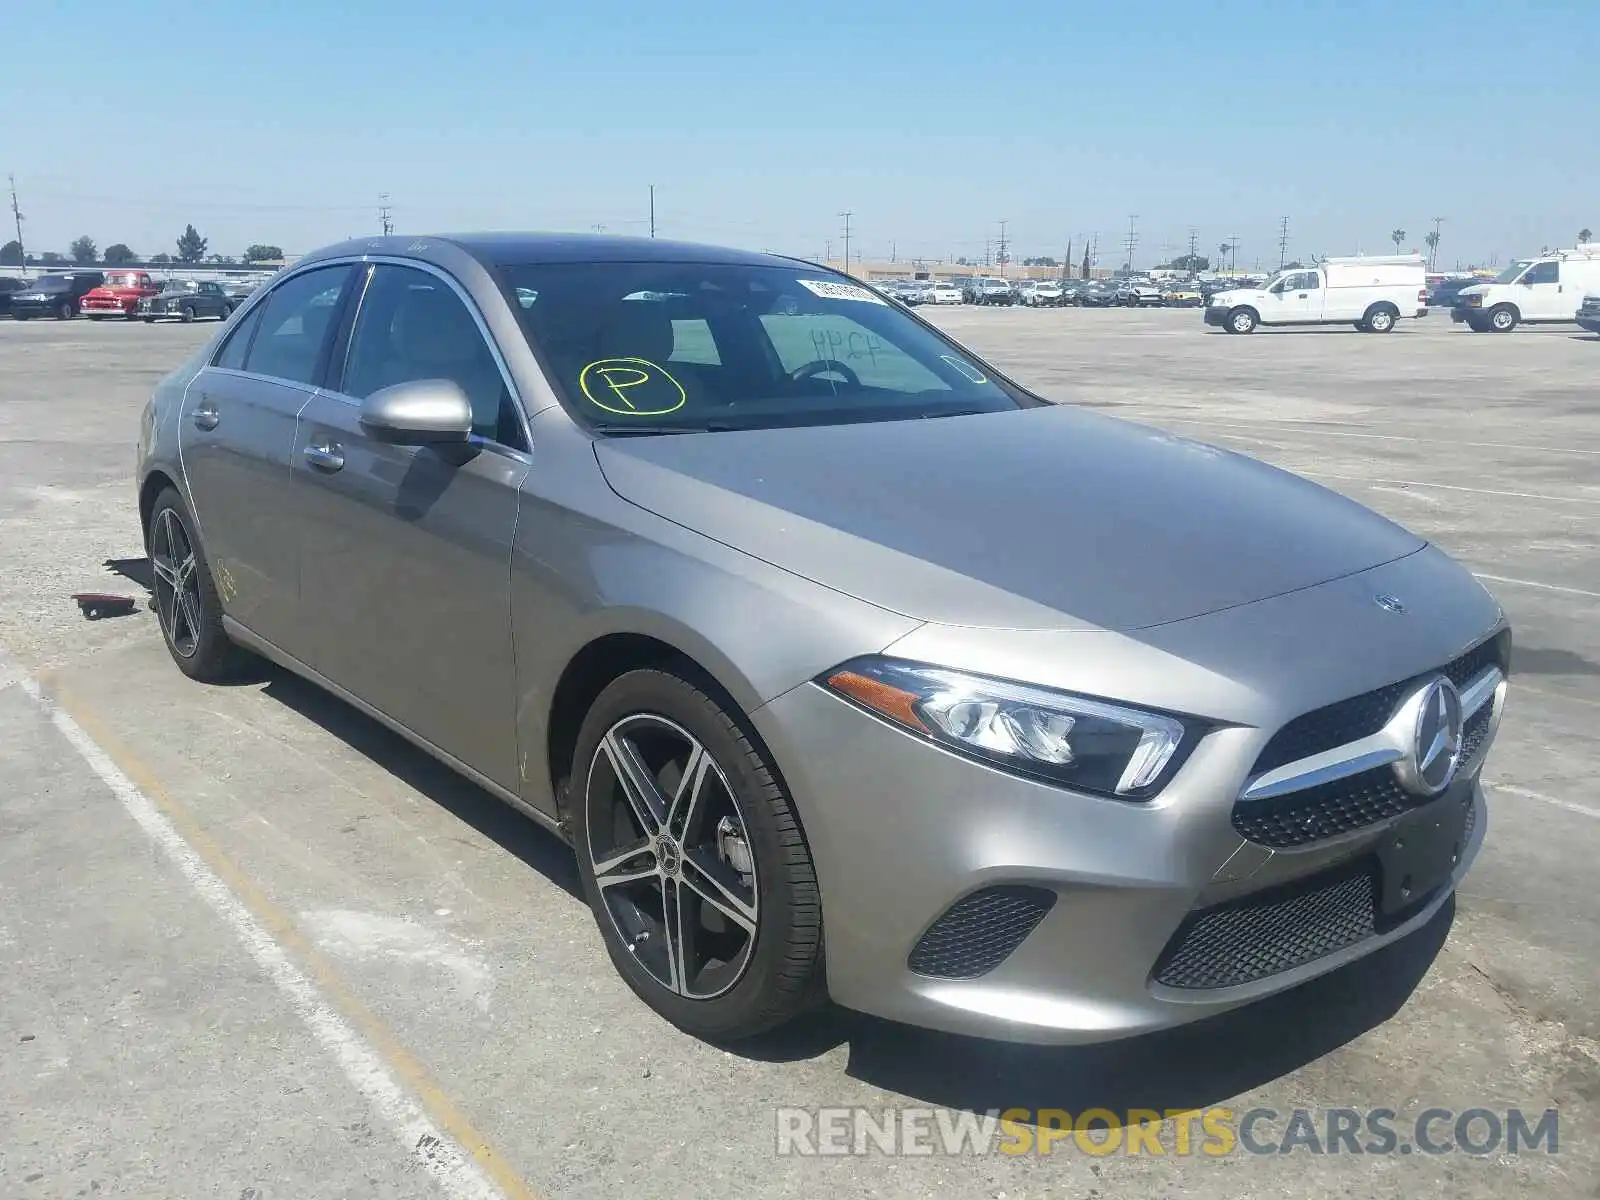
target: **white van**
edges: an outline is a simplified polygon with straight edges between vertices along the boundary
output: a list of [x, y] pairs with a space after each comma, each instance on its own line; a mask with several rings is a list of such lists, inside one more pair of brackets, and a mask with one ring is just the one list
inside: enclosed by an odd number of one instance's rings
[[1204, 311], [1205, 322], [1239, 334], [1250, 333], [1259, 325], [1353, 324], [1366, 332], [1388, 333], [1401, 317], [1420, 317], [1426, 314], [1426, 274], [1422, 255], [1331, 257], [1312, 268], [1282, 270], [1260, 288], [1236, 289], [1215, 293]]
[[1467, 287], [1458, 294], [1451, 318], [1466, 323], [1473, 331], [1509, 332], [1520, 323], [1574, 322], [1587, 294], [1600, 294], [1600, 246], [1581, 245], [1576, 248], [1516, 261], [1492, 281]]

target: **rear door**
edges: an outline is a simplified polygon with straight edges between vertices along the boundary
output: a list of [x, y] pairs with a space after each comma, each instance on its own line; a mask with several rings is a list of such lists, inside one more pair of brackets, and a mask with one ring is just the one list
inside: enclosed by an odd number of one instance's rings
[[[518, 510], [518, 489], [531, 464], [526, 427], [500, 357], [474, 307], [451, 280], [418, 267], [379, 263], [373, 267], [358, 305], [346, 352], [331, 370], [329, 383], [303, 411], [292, 458], [300, 536], [300, 577], [310, 646], [305, 661], [332, 681], [503, 787], [520, 792], [516, 741], [514, 660], [510, 620], [510, 557]], [[413, 380], [441, 378], [457, 382], [471, 399], [476, 417], [474, 438], [468, 447], [400, 446], [371, 438], [360, 423], [360, 400], [379, 388]]]
[[210, 363], [187, 388], [179, 433], [180, 454], [188, 496], [225, 610], [249, 630], [297, 655], [297, 537], [289, 493], [289, 467], [297, 416], [310, 398], [326, 363], [337, 315], [354, 270], [346, 264], [308, 270], [284, 280], [231, 330]]

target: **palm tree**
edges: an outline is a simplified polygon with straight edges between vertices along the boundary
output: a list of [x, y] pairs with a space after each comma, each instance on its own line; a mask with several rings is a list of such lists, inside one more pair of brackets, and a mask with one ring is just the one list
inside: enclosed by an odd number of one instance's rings
[[1592, 238], [1592, 230], [1585, 228], [1578, 232], [1578, 244], [1586, 244], [1590, 242]]
[[1401, 245], [1404, 241], [1406, 237], [1406, 231], [1398, 228], [1391, 232], [1390, 238], [1394, 243], [1398, 252]]
[[1230, 244], [1225, 241], [1219, 247], [1219, 260], [1218, 265], [1220, 269], [1226, 261], [1230, 248]]
[[1436, 262], [1437, 250], [1440, 240], [1440, 234], [1437, 229], [1427, 234], [1424, 239], [1429, 251], [1429, 271], [1433, 270]]

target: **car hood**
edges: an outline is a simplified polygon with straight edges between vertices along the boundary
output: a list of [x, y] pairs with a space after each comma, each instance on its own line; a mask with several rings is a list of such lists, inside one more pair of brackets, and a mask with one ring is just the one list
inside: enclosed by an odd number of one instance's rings
[[1305, 588], [1408, 555], [1425, 543], [1349, 499], [1247, 457], [1149, 428], [1065, 406], [938, 419], [604, 440], [595, 443], [601, 470], [615, 492], [644, 509], [796, 574], [897, 613], [933, 622], [1000, 627], [1132, 629], [1167, 623]]
[[97, 286], [85, 293], [85, 297], [109, 297], [120, 298], [135, 297], [146, 294], [155, 294], [146, 290], [135, 287], [119, 287]]
[[1269, 293], [1259, 289], [1229, 289], [1214, 294], [1212, 298], [1214, 302], [1233, 304], [1258, 300]]

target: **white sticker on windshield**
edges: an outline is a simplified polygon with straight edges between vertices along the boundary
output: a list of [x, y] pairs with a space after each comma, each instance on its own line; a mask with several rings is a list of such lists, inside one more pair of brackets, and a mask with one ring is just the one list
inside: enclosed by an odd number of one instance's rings
[[831, 281], [801, 278], [796, 281], [819, 298], [834, 300], [845, 300], [866, 302], [886, 306], [886, 301], [866, 288], [851, 284]]

